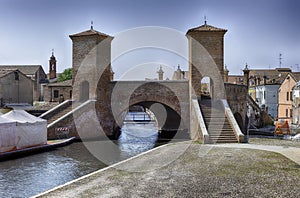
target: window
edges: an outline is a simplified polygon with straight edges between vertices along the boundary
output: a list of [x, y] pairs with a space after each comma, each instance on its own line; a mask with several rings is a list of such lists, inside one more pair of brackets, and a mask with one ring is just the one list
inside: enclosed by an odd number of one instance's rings
[[288, 109], [286, 109], [286, 117], [288, 117]]
[[290, 99], [292, 102], [293, 99], [292, 90], [290, 93]]
[[266, 91], [264, 91], [263, 94], [264, 99], [266, 99]]
[[16, 70], [14, 73], [15, 77], [15, 80], [19, 80], [19, 74]]
[[58, 90], [54, 90], [54, 98], [58, 98], [59, 96], [59, 91]]
[[290, 117], [293, 117], [293, 109], [290, 109]]
[[286, 99], [288, 102], [289, 98], [289, 92], [287, 92]]
[[70, 90], [69, 94], [69, 98], [72, 99], [72, 90]]

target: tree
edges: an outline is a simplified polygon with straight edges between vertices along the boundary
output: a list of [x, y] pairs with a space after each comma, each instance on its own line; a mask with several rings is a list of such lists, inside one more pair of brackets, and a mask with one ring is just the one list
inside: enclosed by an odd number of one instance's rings
[[62, 72], [64, 73], [59, 74], [58, 77], [58, 82], [60, 82], [72, 79], [72, 68], [67, 68], [69, 69], [66, 69]]

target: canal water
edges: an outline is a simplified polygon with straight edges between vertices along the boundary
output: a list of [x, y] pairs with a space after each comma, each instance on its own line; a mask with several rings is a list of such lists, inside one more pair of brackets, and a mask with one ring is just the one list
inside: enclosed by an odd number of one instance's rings
[[[0, 197], [27, 197], [32, 196], [65, 183], [102, 168], [108, 166], [92, 156], [82, 142], [77, 142], [67, 146], [51, 151], [8, 161], [0, 162]], [[120, 159], [122, 160], [133, 156], [153, 148], [157, 145], [158, 134], [158, 130], [154, 122], [144, 123], [145, 124], [125, 123], [122, 129], [122, 133], [118, 141], [114, 142], [118, 145], [121, 154]]]

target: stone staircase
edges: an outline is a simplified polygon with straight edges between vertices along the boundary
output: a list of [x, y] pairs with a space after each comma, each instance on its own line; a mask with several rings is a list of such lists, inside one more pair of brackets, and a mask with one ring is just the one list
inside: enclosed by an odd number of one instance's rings
[[55, 110], [51, 112], [51, 110], [48, 111], [51, 113], [47, 113], [46, 111], [46, 114], [41, 116], [41, 118], [46, 119], [48, 125], [52, 123], [63, 116], [70, 112], [75, 108], [81, 104], [82, 103], [71, 101], [69, 101], [65, 104], [57, 106], [58, 108]]
[[238, 143], [238, 141], [232, 128], [225, 114], [224, 108], [221, 102], [214, 102], [209, 98], [203, 98], [200, 103], [201, 111], [204, 118], [204, 120], [209, 136], [211, 144], [212, 143]]
[[73, 107], [72, 109], [72, 104], [69, 105], [63, 110], [55, 114], [48, 119], [47, 120], [48, 125], [50, 124], [64, 115], [70, 112], [71, 110], [72, 112]]

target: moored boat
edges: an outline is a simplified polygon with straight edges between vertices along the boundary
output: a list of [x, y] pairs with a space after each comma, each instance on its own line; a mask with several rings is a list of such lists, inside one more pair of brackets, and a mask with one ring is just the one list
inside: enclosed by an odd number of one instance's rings
[[67, 139], [55, 140], [47, 141], [47, 144], [32, 146], [20, 149], [15, 149], [8, 151], [4, 152], [0, 152], [0, 161], [2, 161], [23, 157], [34, 154], [42, 152], [49, 151], [56, 148], [65, 146], [70, 144], [74, 142], [77, 139], [74, 137], [72, 137]]

